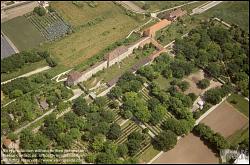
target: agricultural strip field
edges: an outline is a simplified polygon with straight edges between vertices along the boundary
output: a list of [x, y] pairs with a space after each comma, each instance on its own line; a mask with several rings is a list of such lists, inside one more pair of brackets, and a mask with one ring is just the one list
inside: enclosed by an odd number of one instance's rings
[[[246, 116], [249, 117], [249, 102], [241, 96], [236, 94], [232, 94], [232, 95], [228, 97], [227, 101], [232, 105], [238, 110]], [[236, 103], [234, 103], [232, 102], [236, 101]]]
[[246, 117], [235, 109], [233, 106], [226, 101], [220, 105], [212, 112], [200, 122], [203, 123], [207, 125], [216, 132], [218, 132], [222, 134], [226, 138], [233, 134], [236, 131], [241, 129], [247, 125], [249, 121], [247, 117]]
[[162, 163], [219, 163], [219, 160], [215, 153], [205, 145], [203, 141], [199, 140], [201, 139], [191, 133], [190, 134], [186, 136], [178, 141], [176, 146], [171, 150], [162, 154], [162, 155], [153, 162], [153, 164]]
[[75, 32], [68, 36], [62, 39], [51, 44], [46, 44], [40, 48], [42, 49], [46, 49], [50, 51], [60, 64], [67, 66], [75, 66], [80, 64], [84, 66], [83, 62], [87, 59], [95, 55], [102, 50], [116, 41], [123, 38], [128, 35], [130, 31], [139, 25], [149, 20], [148, 19], [138, 18], [139, 19], [127, 15], [123, 8], [120, 7], [111, 2], [98, 2], [97, 8], [92, 8], [87, 5], [84, 5], [83, 8], [79, 8], [70, 2], [52, 2], [51, 4], [53, 8], [55, 8], [59, 15], [63, 17], [65, 21], [69, 22], [72, 25]]
[[232, 24], [233, 23], [238, 25], [243, 29], [249, 33], [249, 2], [247, 1], [236, 1], [238, 2], [230, 1], [226, 1], [228, 2], [223, 2], [220, 4], [197, 16], [198, 17], [203, 18], [214, 17], [212, 16], [217, 17], [230, 24]]
[[19, 16], [1, 24], [1, 29], [15, 45], [18, 49], [20, 51], [34, 48], [40, 45], [40, 43], [44, 42], [46, 40], [45, 39], [35, 27], [23, 16]]

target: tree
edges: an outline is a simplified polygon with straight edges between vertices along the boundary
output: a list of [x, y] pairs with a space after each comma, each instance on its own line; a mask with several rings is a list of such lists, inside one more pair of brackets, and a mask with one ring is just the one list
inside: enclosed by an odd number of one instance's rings
[[15, 89], [15, 90], [11, 92], [10, 97], [10, 98], [14, 98], [19, 97], [23, 95], [23, 91], [18, 89]]
[[165, 152], [171, 149], [176, 145], [177, 141], [177, 137], [175, 133], [169, 130], [165, 131], [164, 131], [157, 135], [156, 134], [155, 140], [153, 144], [156, 149], [165, 151]]
[[101, 134], [98, 135], [94, 137], [94, 141], [91, 146], [94, 151], [99, 152], [103, 149], [105, 141], [105, 136]]
[[94, 102], [99, 108], [100, 106], [100, 108], [105, 106], [106, 104], [106, 98], [104, 97], [98, 97], [96, 98], [95, 98]]
[[210, 84], [210, 80], [206, 79], [201, 79], [203, 80], [200, 80], [197, 84], [198, 87], [202, 89], [206, 89]]
[[162, 126], [165, 131], [170, 130], [177, 134], [175, 135], [181, 136], [181, 135], [189, 133], [192, 128], [194, 124], [194, 120], [184, 120], [186, 119], [177, 120], [173, 118], [168, 118], [163, 124]]
[[188, 95], [194, 103], [194, 101], [195, 101], [198, 96], [195, 95], [195, 93], [189, 93]]
[[131, 111], [129, 110], [124, 110], [120, 112], [122, 117], [125, 119], [130, 119], [133, 115]]
[[189, 88], [190, 84], [186, 81], [182, 81], [177, 84], [180, 89], [184, 92], [185, 91]]
[[74, 100], [73, 105], [73, 109], [76, 114], [80, 116], [85, 115], [87, 115], [85, 114], [89, 111], [89, 107], [86, 101], [83, 97], [78, 97], [78, 98]]
[[44, 16], [46, 14], [46, 10], [42, 7], [35, 7], [33, 11], [39, 15], [40, 16]]
[[123, 143], [118, 145], [117, 152], [119, 157], [123, 157], [124, 158], [128, 153], [128, 149], [126, 144]]
[[165, 107], [161, 105], [157, 105], [151, 112], [151, 115], [150, 122], [154, 125], [158, 124], [163, 118], [166, 112], [166, 108]]
[[102, 118], [103, 116], [103, 121], [110, 123], [114, 121], [115, 115], [116, 114], [112, 111], [108, 110], [109, 111], [102, 111], [101, 114]]
[[156, 106], [160, 104], [160, 102], [157, 98], [153, 97], [151, 97], [148, 101], [148, 109], [151, 110], [155, 109]]
[[64, 148], [67, 149], [69, 149], [73, 142], [73, 137], [69, 134], [61, 133], [57, 139], [58, 144]]
[[220, 92], [218, 88], [213, 88], [215, 89], [211, 89], [207, 91], [204, 93], [204, 97], [205, 101], [214, 105], [220, 102], [221, 100], [221, 96]]
[[108, 153], [104, 153], [103, 152], [99, 153], [96, 157], [96, 163], [99, 164], [116, 164], [117, 159], [116, 159], [114, 155]]
[[80, 131], [78, 130], [80, 129], [75, 128], [71, 128], [73, 129], [70, 129], [69, 133], [73, 139], [79, 139], [81, 135]]
[[85, 158], [86, 162], [89, 163], [94, 163], [96, 159], [96, 155], [91, 153], [92, 154], [88, 154]]
[[118, 123], [113, 123], [110, 127], [110, 129], [107, 135], [108, 138], [112, 140], [118, 139], [122, 132], [120, 125], [116, 124]]
[[92, 132], [95, 136], [96, 135], [100, 133], [106, 135], [109, 131], [110, 127], [109, 123], [102, 121], [104, 122], [99, 122], [98, 125], [93, 128]]
[[9, 139], [13, 141], [15, 141], [19, 138], [18, 137], [17, 135], [13, 133], [10, 133], [7, 135], [8, 139]]
[[122, 93], [122, 89], [118, 86], [116, 86], [112, 88], [109, 93], [108, 96], [113, 99], [119, 99], [117, 98], [121, 97]]

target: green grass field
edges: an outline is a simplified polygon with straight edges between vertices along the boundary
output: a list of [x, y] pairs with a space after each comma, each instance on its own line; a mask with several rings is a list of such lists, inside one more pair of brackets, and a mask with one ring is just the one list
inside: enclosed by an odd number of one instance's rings
[[145, 5], [143, 4], [147, 4], [149, 5], [149, 9], [146, 10], [150, 11], [157, 11], [170, 8], [180, 5], [187, 3], [189, 1], [142, 1], [144, 2], [140, 1], [135, 1], [132, 3], [134, 3], [138, 6], [142, 8]]
[[[68, 22], [73, 25], [75, 32], [72, 34], [62, 39], [51, 44], [47, 44], [41, 47], [41, 49], [48, 49], [58, 61], [58, 63], [63, 65], [72, 67], [81, 64], [85, 61], [116, 41], [125, 37], [128, 33], [139, 25], [149, 20], [142, 17], [134, 18], [134, 17], [126, 15], [125, 11], [120, 7], [111, 2], [98, 2], [98, 6], [96, 8], [92, 8], [85, 4], [82, 9], [76, 6], [70, 2], [52, 2], [51, 4], [62, 17]], [[95, 23], [89, 25], [87, 23], [91, 21]]]
[[247, 1], [226, 1], [228, 2], [223, 2], [220, 4], [208, 10], [200, 15], [196, 16], [198, 17], [205, 18], [212, 17], [214, 16], [219, 18], [230, 24], [234, 23], [235, 24], [239, 25], [240, 27], [248, 32], [249, 32], [249, 2]]
[[23, 16], [19, 16], [1, 24], [1, 29], [9, 38], [15, 45], [18, 49], [19, 51], [21, 50], [25, 50], [34, 48], [38, 46], [39, 46], [39, 44], [45, 41], [45, 39], [37, 29]]
[[152, 144], [147, 150], [138, 157], [138, 159], [140, 163], [147, 163], [148, 162], [156, 156], [160, 151], [157, 150], [153, 148]]
[[[232, 95], [228, 97], [227, 101], [232, 105], [238, 110], [244, 114], [245, 116], [249, 117], [249, 102], [245, 99], [243, 98], [245, 97], [236, 94], [232, 94]], [[234, 101], [232, 100], [236, 101], [236, 104], [231, 103], [231, 101]]]
[[235, 145], [233, 144], [237, 144], [239, 143], [245, 139], [249, 139], [249, 127], [248, 127], [244, 129], [241, 129], [235, 132], [234, 134], [227, 138], [227, 140], [231, 143], [229, 144]]
[[167, 79], [165, 78], [161, 75], [159, 75], [159, 77], [157, 79], [153, 80], [156, 84], [157, 83], [162, 90], [166, 90], [170, 85], [171, 80], [172, 82], [172, 77], [171, 79]]

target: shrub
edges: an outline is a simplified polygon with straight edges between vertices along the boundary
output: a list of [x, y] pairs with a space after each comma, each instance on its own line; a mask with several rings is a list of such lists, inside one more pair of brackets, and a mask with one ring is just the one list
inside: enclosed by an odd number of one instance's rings
[[33, 11], [40, 16], [44, 16], [46, 14], [46, 10], [42, 7], [35, 7]]
[[197, 84], [197, 86], [201, 89], [205, 89], [210, 85], [210, 81], [207, 79], [202, 79], [204, 80], [200, 80]]

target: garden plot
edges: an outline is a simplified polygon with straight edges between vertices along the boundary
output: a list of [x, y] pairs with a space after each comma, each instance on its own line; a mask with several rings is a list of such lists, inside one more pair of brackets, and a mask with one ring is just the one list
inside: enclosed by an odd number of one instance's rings
[[68, 33], [70, 29], [70, 25], [64, 22], [59, 16], [56, 12], [52, 12], [54, 13], [49, 13], [43, 16], [38, 16], [38, 15], [34, 13], [26, 14], [26, 18], [38, 29], [47, 40], [52, 41], [61, 37]]
[[213, 80], [210, 81], [210, 86], [208, 88], [204, 89], [202, 89], [198, 88], [196, 84], [201, 80], [205, 78], [205, 74], [203, 70], [198, 70], [200, 71], [191, 74], [187, 77], [183, 79], [183, 80], [187, 81], [190, 85], [190, 86], [184, 93], [186, 94], [191, 93], [195, 93], [196, 95], [200, 95], [205, 91], [211, 88], [214, 88], [222, 85], [221, 83]]
[[204, 123], [210, 127], [216, 132], [218, 132], [222, 134], [223, 136], [227, 138], [228, 137], [238, 130], [242, 129], [243, 127], [247, 125], [249, 121], [247, 117], [246, 117], [235, 109], [235, 108], [226, 101], [220, 105], [212, 112], [205, 118], [200, 122]]

